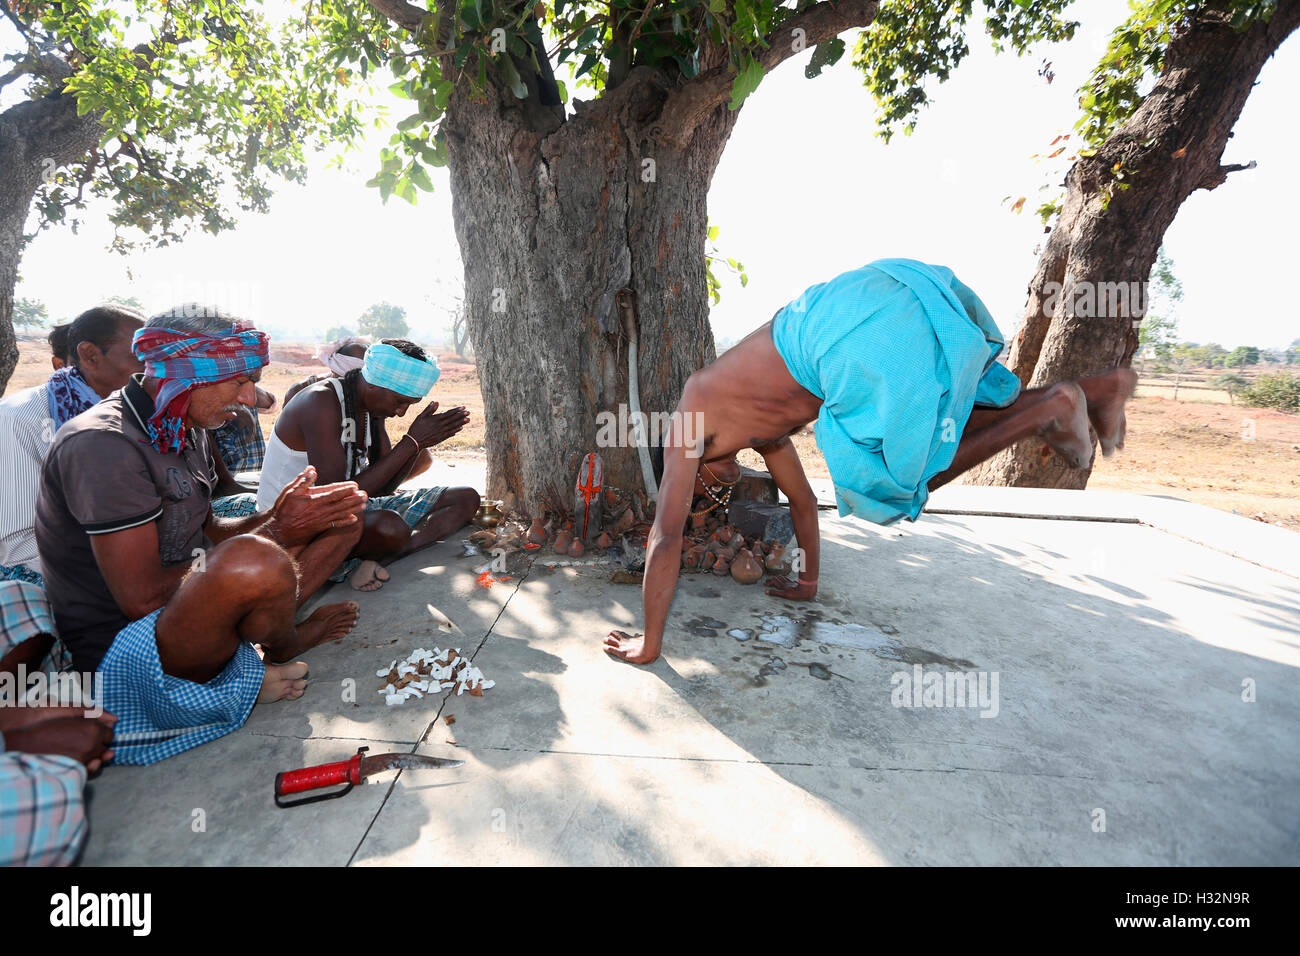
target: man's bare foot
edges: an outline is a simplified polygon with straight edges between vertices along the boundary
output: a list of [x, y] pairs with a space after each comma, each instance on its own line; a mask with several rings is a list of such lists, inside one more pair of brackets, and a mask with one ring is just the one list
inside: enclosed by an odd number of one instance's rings
[[1130, 368], [1119, 368], [1087, 380], [1088, 416], [1097, 435], [1104, 457], [1110, 457], [1116, 449], [1124, 448], [1126, 426], [1125, 404], [1135, 391], [1138, 375]]
[[300, 698], [306, 690], [308, 667], [307, 662], [299, 661], [281, 665], [267, 664], [257, 702], [266, 703]]
[[323, 643], [339, 639], [347, 634], [355, 625], [359, 616], [359, 606], [355, 600], [336, 604], [325, 605], [317, 609], [304, 621], [296, 626], [301, 648], [305, 650]]
[[1072, 466], [1078, 468], [1088, 468], [1093, 461], [1093, 448], [1087, 411], [1088, 407], [1087, 399], [1078, 384], [1070, 382], [1054, 385], [1044, 398], [1059, 410], [1053, 419], [1041, 429], [1040, 434], [1053, 450]]
[[614, 657], [635, 664], [649, 664], [659, 657], [659, 647], [650, 647], [641, 634], [633, 636], [619, 630], [614, 630], [604, 639], [603, 650]]
[[350, 578], [350, 584], [352, 588], [361, 591], [374, 591], [380, 589], [390, 578], [390, 573], [376, 561], [367, 559], [362, 561]]

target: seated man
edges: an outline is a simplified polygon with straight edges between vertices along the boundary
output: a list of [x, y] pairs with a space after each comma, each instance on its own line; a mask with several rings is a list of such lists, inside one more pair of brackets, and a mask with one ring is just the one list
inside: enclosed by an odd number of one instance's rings
[[331, 375], [341, 377], [351, 371], [362, 367], [366, 350], [371, 343], [370, 336], [349, 336], [317, 347], [316, 358], [329, 370], [329, 374], [315, 374], [294, 383], [285, 391], [285, 405], [301, 390], [327, 378]]
[[47, 337], [47, 342], [51, 350], [51, 366], [54, 371], [58, 371], [68, 364], [68, 336], [72, 323], [68, 322], [53, 326]]
[[256, 390], [256, 404], [250, 409], [241, 405], [235, 419], [210, 432], [217, 475], [217, 484], [212, 505], [214, 514], [220, 517], [238, 518], [253, 514], [256, 510], [256, 486], [242, 485], [235, 475], [242, 472], [260, 472], [265, 457], [265, 441], [258, 413], [272, 410], [276, 404], [276, 396], [258, 386]]
[[[115, 756], [109, 747], [116, 718], [111, 714], [78, 706], [34, 705], [28, 700], [21, 706], [0, 691], [0, 866], [68, 865], [76, 858], [86, 833], [84, 782]], [[14, 664], [16, 651], [36, 643], [50, 643], [55, 628], [41, 589], [23, 580], [0, 581], [0, 673], [22, 696], [21, 670]]]
[[439, 368], [420, 347], [402, 339], [389, 339], [368, 348], [362, 367], [303, 389], [285, 406], [269, 439], [258, 497], [259, 510], [268, 506], [282, 484], [310, 464], [324, 481], [353, 481], [369, 495], [364, 532], [352, 556], [361, 562], [349, 571], [354, 589], [377, 590], [390, 576], [382, 566], [435, 543], [466, 524], [477, 512], [480, 496], [472, 489], [439, 487], [397, 491], [402, 481], [427, 469], [432, 462], [428, 449], [461, 431], [470, 417], [464, 406], [438, 414], [435, 401], [417, 415], [400, 442], [392, 444], [385, 430], [386, 418], [403, 416], [411, 405], [423, 398], [439, 377]]
[[40, 584], [40, 565], [33, 525], [42, 462], [58, 430], [69, 420], [123, 386], [142, 367], [130, 348], [133, 334], [143, 325], [143, 315], [123, 306], [113, 305], [90, 308], [66, 327], [61, 344], [72, 362], [54, 372], [46, 383], [0, 398], [0, 486], [6, 490], [0, 505], [0, 580], [20, 578]]
[[[790, 600], [807, 600], [816, 595], [820, 563], [816, 499], [788, 436], [816, 419], [817, 441], [833, 478], [840, 515], [854, 514], [880, 524], [918, 517], [930, 491], [1024, 438], [1038, 435], [1075, 467], [1088, 467], [1093, 456], [1090, 422], [1106, 455], [1123, 446], [1126, 401], [1137, 382], [1132, 370], [1120, 369], [1092, 378], [1022, 391], [1018, 379], [995, 359], [1005, 343], [985, 306], [948, 269], [911, 260], [880, 260], [811, 288], [767, 323], [687, 381], [664, 452], [664, 475], [648, 545], [643, 586], [645, 636], [613, 631], [603, 640], [606, 652], [636, 664], [657, 659], [679, 571], [682, 536], [699, 468], [729, 460], [739, 449], [752, 448], [762, 454], [773, 478], [789, 500], [791, 517], [804, 560], [796, 579], [777, 582], [768, 593]], [[696, 415], [703, 432], [697, 448], [687, 448], [681, 422]]]
[[36, 537], [56, 624], [78, 670], [100, 675], [103, 708], [119, 716], [115, 752], [120, 763], [149, 764], [240, 728], [255, 703], [300, 697], [305, 688], [306, 663], [279, 664], [321, 643], [346, 635], [359, 616], [355, 602], [323, 606], [298, 625], [295, 613], [360, 539], [365, 496], [352, 482], [316, 488], [311, 468], [292, 481], [266, 511], [243, 519], [216, 519], [210, 508], [215, 472], [207, 432], [255, 401], [255, 383], [268, 359], [266, 334], [240, 326], [215, 310], [186, 305], [154, 318], [136, 334], [132, 347], [146, 369], [124, 388], [61, 428], [44, 463], [36, 511]]

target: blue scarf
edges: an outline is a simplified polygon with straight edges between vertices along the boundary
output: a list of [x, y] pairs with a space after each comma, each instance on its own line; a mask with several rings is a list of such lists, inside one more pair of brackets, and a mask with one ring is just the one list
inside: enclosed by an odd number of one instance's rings
[[98, 404], [101, 398], [89, 385], [75, 366], [69, 365], [54, 372], [48, 381], [47, 388], [48, 409], [55, 431], [72, 418]]

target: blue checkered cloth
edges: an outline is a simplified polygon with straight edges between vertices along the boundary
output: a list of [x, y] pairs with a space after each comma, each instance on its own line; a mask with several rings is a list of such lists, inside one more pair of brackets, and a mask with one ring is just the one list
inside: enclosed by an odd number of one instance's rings
[[56, 633], [52, 610], [43, 588], [43, 578], [39, 573], [22, 566], [0, 566], [0, 658], [27, 639], [44, 634], [54, 635], [55, 639], [40, 668], [50, 674], [71, 670], [72, 665], [71, 654]]
[[76, 859], [87, 830], [83, 793], [87, 775], [85, 767], [73, 758], [57, 755], [41, 755], [5, 751], [0, 736], [0, 866], [67, 866]]
[[202, 685], [163, 673], [154, 633], [160, 609], [120, 630], [97, 670], [102, 680], [101, 707], [118, 717], [114, 735], [115, 763], [147, 765], [177, 754], [230, 733], [242, 726], [255, 704], [264, 674], [264, 664], [250, 643], [241, 641], [234, 656], [218, 676]]
[[824, 401], [814, 431], [834, 483], [840, 516], [851, 514], [882, 524], [920, 515], [928, 496], [927, 482], [950, 466], [974, 404], [1005, 408], [1020, 392], [1019, 379], [996, 359], [1005, 344], [998, 327], [980, 300], [946, 268], [903, 259], [878, 260], [813, 287], [777, 313], [772, 322], [772, 340], [796, 382]]
[[[366, 511], [388, 510], [397, 513], [410, 528], [414, 529], [436, 506], [445, 489], [443, 486], [400, 491], [392, 495], [369, 499], [364, 507]], [[337, 583], [346, 579], [361, 564], [361, 559], [351, 557], [327, 580]]]
[[51, 607], [42, 588], [25, 580], [0, 580], [0, 656], [28, 639], [43, 634], [56, 634]]
[[211, 504], [214, 515], [225, 518], [240, 518], [249, 516], [257, 512], [257, 495], [244, 493], [214, 499]]
[[441, 372], [435, 358], [421, 360], [407, 355], [391, 345], [380, 343], [367, 348], [361, 376], [372, 385], [390, 390], [402, 396], [416, 399], [423, 398], [438, 380]]
[[209, 432], [216, 443], [222, 459], [232, 475], [246, 471], [260, 471], [265, 457], [266, 448], [265, 439], [256, 411], [253, 411], [253, 422], [246, 428], [242, 418], [231, 421]]

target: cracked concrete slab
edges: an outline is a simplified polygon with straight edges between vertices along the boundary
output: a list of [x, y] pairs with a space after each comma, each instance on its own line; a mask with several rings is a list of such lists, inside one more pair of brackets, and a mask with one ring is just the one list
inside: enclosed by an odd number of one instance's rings
[[[483, 589], [456, 540], [394, 565], [393, 581], [378, 594], [330, 593], [362, 601], [362, 623], [347, 639], [309, 653], [313, 681], [303, 700], [258, 708], [242, 731], [152, 768], [109, 768], [96, 783], [88, 862], [197, 863], [206, 851], [239, 863], [867, 863], [1294, 864], [1300, 860], [1299, 814], [1300, 580], [1144, 524], [945, 514], [886, 529], [822, 514], [823, 566], [818, 600], [799, 605], [709, 574], [683, 576], [661, 659], [645, 669], [612, 661], [599, 648], [604, 633], [640, 623], [640, 588], [610, 583], [600, 564], [512, 571], [514, 580]], [[339, 800], [283, 812], [269, 806], [275, 771], [348, 757], [365, 740], [376, 750], [410, 750], [465, 759], [462, 769], [400, 773], [391, 786], [364, 787]], [[480, 698], [446, 695], [385, 708], [374, 671], [417, 647], [459, 646], [497, 685]], [[243, 829], [218, 847], [186, 829], [185, 814], [196, 806]], [[135, 837], [160, 816], [168, 826]]]

